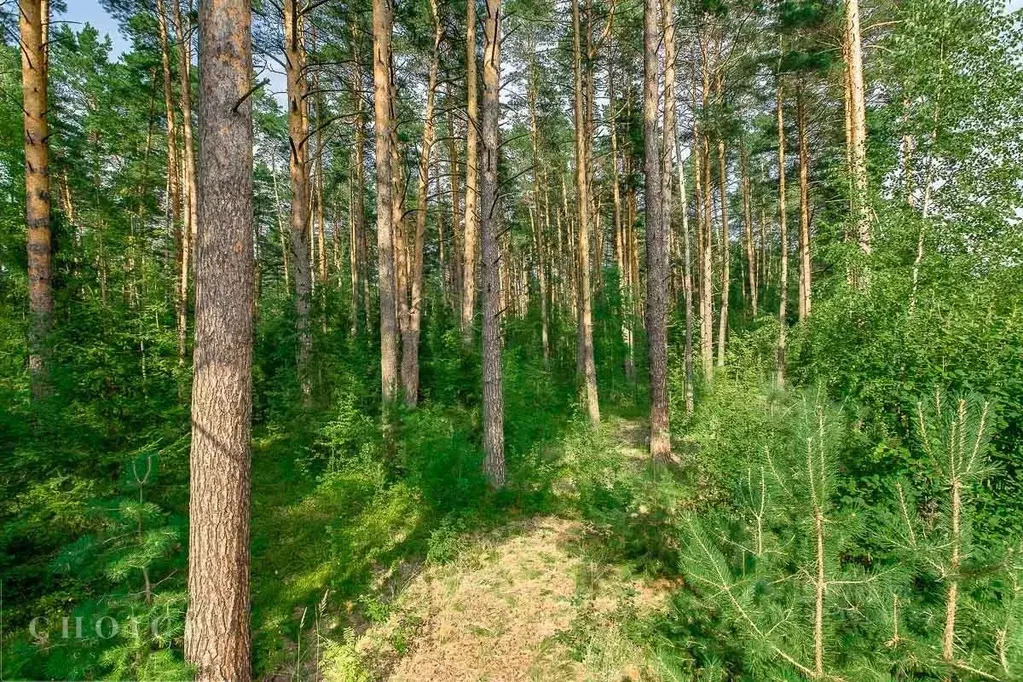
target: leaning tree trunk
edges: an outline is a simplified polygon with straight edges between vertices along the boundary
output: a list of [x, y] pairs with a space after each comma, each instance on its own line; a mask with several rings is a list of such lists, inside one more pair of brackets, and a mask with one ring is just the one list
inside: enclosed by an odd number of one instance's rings
[[19, 25], [21, 42], [26, 201], [26, 215], [30, 322], [28, 335], [30, 379], [33, 397], [42, 397], [48, 390], [47, 366], [44, 360], [46, 341], [52, 324], [51, 247], [50, 218], [51, 214], [49, 168], [47, 82], [44, 31], [48, 19], [39, 0], [21, 0]]
[[[657, 51], [660, 40], [657, 0], [644, 0], [644, 77], [643, 100], [645, 199], [647, 254], [647, 289], [646, 306], [650, 383], [650, 454], [656, 460], [666, 459], [670, 453], [670, 443], [667, 378], [668, 241], [664, 223], [660, 151], [657, 141], [658, 87], [658, 58]], [[665, 23], [671, 22], [666, 16]]]
[[385, 427], [389, 419], [389, 409], [397, 397], [398, 350], [397, 339], [395, 265], [393, 243], [392, 202], [392, 130], [393, 125], [390, 68], [392, 27], [389, 0], [373, 0], [373, 73], [374, 79], [375, 145], [377, 207], [378, 279], [380, 318], [381, 370], [382, 401], [385, 407]]
[[599, 426], [600, 419], [593, 342], [589, 246], [590, 238], [589, 234], [590, 202], [588, 187], [587, 151], [585, 135], [586, 125], [581, 60], [581, 32], [578, 0], [573, 0], [575, 107], [576, 181], [578, 212], [578, 278], [579, 294], [578, 298], [579, 338], [579, 373], [583, 381], [583, 389], [591, 425]]
[[207, 0], [200, 4], [200, 148], [195, 334], [190, 475], [188, 585], [189, 599], [184, 638], [185, 658], [195, 669], [198, 682], [248, 682], [251, 677], [249, 573], [250, 559], [250, 464], [254, 258], [253, 254], [253, 133], [252, 129], [250, 7], [246, 0]]
[[500, 0], [487, 0], [484, 27], [485, 39], [483, 69], [483, 104], [482, 115], [483, 167], [481, 188], [482, 204], [481, 224], [482, 230], [483, 306], [482, 345], [484, 472], [492, 487], [499, 488], [505, 484], [502, 370], [501, 366], [500, 287], [499, 269], [500, 249], [498, 241], [500, 215], [498, 185], [499, 139], [500, 35]]
[[306, 81], [301, 9], [298, 0], [284, 0], [285, 57], [287, 86], [290, 157], [289, 167], [292, 193], [292, 204], [290, 222], [290, 250], [295, 292], [296, 325], [298, 337], [297, 364], [303, 400], [308, 401], [311, 396], [309, 369], [312, 342], [309, 319], [311, 287], [310, 235], [309, 231], [310, 203], [308, 156], [305, 151], [308, 140], [308, 119], [305, 113]]
[[476, 43], [476, 13], [475, 0], [468, 0], [466, 22], [466, 91], [467, 95], [466, 158], [463, 247], [463, 274], [460, 319], [463, 345], [470, 345], [473, 338], [473, 320], [475, 309], [477, 277], [477, 251], [480, 239], [479, 228], [480, 216], [478, 212], [479, 173], [478, 126], [480, 122], [477, 90]]

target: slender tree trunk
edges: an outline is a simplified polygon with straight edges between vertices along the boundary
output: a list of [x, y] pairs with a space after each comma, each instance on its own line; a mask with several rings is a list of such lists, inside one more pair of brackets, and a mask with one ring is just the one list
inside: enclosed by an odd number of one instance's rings
[[[356, 225], [355, 210], [354, 168], [349, 174], [348, 180], [349, 238], [349, 259], [351, 294], [350, 304], [351, 310], [351, 318], [350, 335], [355, 338], [358, 334], [359, 326], [360, 272], [361, 266], [359, 247], [359, 236]], [[352, 164], [357, 153], [353, 151], [352, 156]]]
[[295, 294], [296, 324], [298, 337], [297, 364], [303, 400], [308, 403], [311, 399], [311, 386], [309, 374], [312, 341], [309, 323], [310, 298], [312, 285], [310, 251], [310, 217], [309, 202], [310, 198], [308, 156], [306, 152], [309, 134], [306, 112], [306, 83], [303, 30], [299, 0], [284, 0], [284, 33], [287, 88], [290, 155], [289, 168], [292, 193], [290, 223], [290, 245]]
[[808, 319], [811, 311], [812, 291], [811, 247], [809, 225], [810, 220], [808, 175], [809, 171], [809, 157], [804, 90], [801, 83], [797, 91], [797, 122], [799, 142], [800, 219], [800, 285], [799, 320], [801, 324]]
[[500, 249], [498, 242], [500, 219], [498, 184], [499, 142], [499, 112], [501, 13], [500, 0], [487, 0], [484, 26], [483, 99], [482, 119], [483, 167], [481, 188], [482, 204], [483, 315], [482, 342], [484, 473], [493, 488], [504, 487], [505, 475], [503, 420], [503, 393], [501, 359], [501, 322], [499, 269]]
[[156, 13], [159, 31], [163, 77], [164, 100], [167, 125], [167, 181], [168, 224], [174, 232], [176, 251], [176, 309], [178, 352], [178, 364], [184, 364], [187, 350], [187, 283], [190, 237], [183, 231], [181, 221], [181, 198], [178, 162], [176, 113], [173, 103], [173, 88], [167, 20], [163, 0], [157, 0]]
[[443, 31], [435, 0], [431, 0], [430, 7], [434, 22], [434, 44], [427, 86], [422, 147], [419, 163], [419, 175], [417, 191], [417, 206], [410, 278], [410, 298], [409, 321], [402, 340], [402, 384], [406, 406], [414, 407], [418, 401], [419, 381], [419, 346], [422, 311], [424, 243], [425, 239], [430, 180], [429, 175], [434, 139], [434, 104], [438, 77], [440, 53]]
[[538, 72], [535, 58], [531, 65], [529, 87], [527, 96], [529, 109], [531, 142], [533, 187], [533, 210], [530, 215], [536, 256], [536, 263], [541, 309], [541, 339], [545, 366], [549, 365], [550, 357], [549, 325], [547, 296], [548, 282], [544, 255], [545, 247], [545, 234], [539, 218], [541, 190], [541, 167], [539, 151], [539, 131], [536, 112], [536, 96], [538, 85]]
[[740, 182], [742, 197], [745, 238], [745, 246], [747, 269], [747, 282], [749, 299], [754, 319], [758, 313], [758, 282], [756, 248], [754, 243], [753, 216], [749, 170], [749, 156], [744, 144], [740, 151]]
[[382, 400], [384, 405], [384, 422], [386, 427], [390, 420], [389, 411], [397, 396], [398, 348], [397, 344], [396, 293], [392, 214], [392, 130], [393, 126], [390, 66], [391, 56], [391, 35], [392, 27], [389, 0], [373, 0], [373, 57], [377, 209], [378, 279], [380, 319]]
[[191, 42], [188, 28], [185, 24], [180, 9], [180, 0], [171, 0], [174, 14], [174, 24], [179, 47], [179, 67], [180, 95], [183, 145], [181, 165], [185, 223], [182, 234], [182, 255], [179, 279], [179, 352], [185, 345], [187, 338], [187, 317], [189, 294], [189, 276], [193, 270], [192, 251], [197, 229], [197, 195], [195, 159], [192, 124], [191, 93]]
[[352, 24], [353, 55], [353, 82], [352, 89], [356, 109], [355, 130], [354, 165], [353, 227], [357, 244], [357, 255], [362, 291], [362, 307], [366, 320], [366, 327], [370, 327], [370, 319], [372, 302], [371, 297], [368, 235], [365, 222], [365, 120], [363, 96], [362, 90], [364, 81], [359, 47], [362, 39], [356, 23]]
[[785, 140], [783, 110], [783, 89], [782, 82], [779, 77], [777, 89], [778, 166], [779, 182], [779, 227], [780, 257], [780, 277], [779, 292], [780, 296], [779, 311], [779, 338], [777, 352], [777, 382], [780, 387], [785, 385], [786, 356], [787, 314], [788, 264], [788, 246], [787, 223], [786, 192]]
[[709, 143], [708, 135], [703, 133], [702, 141], [703, 199], [704, 229], [703, 236], [702, 290], [701, 335], [701, 352], [705, 377], [709, 383], [713, 377], [713, 354], [714, 350], [713, 327], [714, 318], [713, 313], [713, 231], [714, 225]]
[[289, 259], [289, 254], [286, 242], [286, 230], [281, 216], [280, 203], [281, 204], [278, 178], [276, 164], [276, 156], [271, 156], [271, 175], [273, 180], [275, 207], [274, 211], [276, 218], [279, 230], [285, 288], [290, 290]]
[[576, 180], [579, 228], [578, 232], [579, 326], [578, 331], [581, 354], [579, 372], [582, 379], [586, 402], [591, 425], [598, 426], [600, 421], [593, 343], [589, 246], [590, 238], [589, 232], [590, 204], [586, 138], [586, 113], [584, 107], [584, 84], [582, 79], [581, 26], [578, 0], [573, 0], [575, 104]]
[[663, 126], [662, 135], [663, 141], [662, 150], [663, 167], [662, 174], [663, 192], [662, 196], [663, 210], [662, 214], [669, 246], [668, 265], [669, 290], [673, 296], [675, 290], [672, 279], [671, 268], [671, 253], [674, 217], [674, 206], [672, 194], [673, 168], [678, 156], [677, 150], [676, 99], [676, 66], [677, 56], [674, 20], [674, 0], [661, 0], [660, 4], [664, 47]]
[[450, 84], [445, 86], [445, 103], [448, 110], [448, 149], [449, 179], [451, 202], [451, 223], [452, 229], [450, 278], [452, 295], [457, 314], [461, 315], [463, 277], [462, 261], [464, 256], [464, 216], [461, 206], [462, 191], [460, 180], [459, 145], [456, 133], [454, 100], [452, 96]]
[[635, 367], [634, 354], [632, 297], [628, 272], [629, 260], [626, 252], [627, 246], [623, 222], [619, 170], [618, 136], [616, 120], [618, 110], [615, 89], [615, 80], [613, 48], [609, 48], [608, 65], [608, 119], [611, 157], [610, 161], [612, 181], [613, 216], [615, 236], [616, 262], [618, 270], [622, 320], [621, 333], [626, 352], [624, 364], [624, 370], [627, 380], [631, 383], [635, 382]]
[[[661, 38], [661, 25], [658, 20], [658, 0], [644, 0], [644, 72], [643, 103], [645, 204], [647, 279], [646, 318], [648, 342], [650, 386], [650, 455], [656, 461], [667, 459], [671, 451], [669, 424], [667, 379], [668, 241], [664, 218], [665, 201], [661, 195], [665, 188], [661, 175], [661, 161], [657, 130], [658, 102], [658, 48]], [[668, 13], [671, 6], [670, 0], [661, 0], [665, 10], [664, 27], [671, 26], [672, 18]], [[673, 76], [673, 68], [669, 65], [670, 72]]]
[[185, 658], [195, 669], [198, 682], [249, 682], [251, 649], [249, 589], [251, 388], [253, 313], [253, 133], [252, 129], [250, 7], [244, 0], [206, 0], [200, 8], [200, 133], [201, 139], [199, 169], [202, 190], [198, 208], [196, 315], [192, 417], [188, 583], [189, 599], [184, 638]]
[[475, 0], [469, 0], [467, 4], [466, 27], [466, 81], [467, 103], [466, 166], [464, 217], [463, 271], [461, 311], [460, 320], [463, 344], [467, 346], [471, 345], [473, 337], [473, 320], [475, 309], [477, 274], [477, 252], [480, 240], [479, 227], [480, 218], [477, 207], [479, 187], [479, 162], [478, 135], [479, 117], [477, 87], [476, 42], [476, 9]]
[[845, 13], [845, 41], [847, 46], [850, 101], [850, 128], [851, 136], [849, 140], [850, 156], [852, 162], [851, 173], [853, 180], [853, 202], [856, 218], [858, 239], [861, 250], [865, 253], [869, 253], [871, 249], [871, 237], [867, 196], [866, 139], [866, 118], [859, 8], [859, 0], [846, 0]]
[[721, 208], [721, 243], [720, 247], [721, 261], [721, 305], [719, 317], [719, 325], [717, 355], [717, 366], [724, 366], [726, 345], [729, 306], [730, 286], [730, 241], [727, 196], [727, 167], [724, 141], [719, 138], [717, 147], [718, 155], [719, 185], [719, 192]]
[[30, 321], [28, 335], [30, 380], [33, 397], [37, 399], [48, 393], [48, 368], [45, 361], [47, 338], [51, 328], [53, 307], [51, 279], [51, 210], [49, 168], [47, 75], [45, 65], [44, 26], [49, 22], [39, 0], [20, 0], [19, 26], [21, 46], [26, 202], [26, 214]]

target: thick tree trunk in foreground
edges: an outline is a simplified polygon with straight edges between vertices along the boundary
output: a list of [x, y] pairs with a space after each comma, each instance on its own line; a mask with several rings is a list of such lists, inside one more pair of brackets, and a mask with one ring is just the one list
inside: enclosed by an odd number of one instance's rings
[[871, 250], [871, 238], [867, 200], [866, 135], [866, 121], [859, 6], [859, 0], [846, 0], [845, 15], [845, 42], [847, 47], [850, 109], [849, 137], [848, 144], [850, 148], [849, 156], [852, 164], [851, 173], [853, 181], [853, 209], [856, 217], [858, 242], [862, 251], [868, 254]]
[[252, 70], [249, 3], [243, 0], [203, 0], [200, 11], [200, 146], [199, 173], [201, 188], [198, 209], [196, 311], [190, 476], [190, 509], [188, 579], [189, 600], [184, 639], [185, 659], [196, 668], [197, 682], [248, 682], [251, 676], [249, 587], [251, 387], [253, 312], [253, 139], [250, 88]]
[[782, 83], [779, 78], [777, 93], [778, 168], [779, 180], [779, 217], [780, 269], [779, 337], [777, 352], [777, 381], [780, 387], [785, 385], [786, 356], [787, 312], [788, 266], [788, 248], [785, 161], [785, 142], [783, 108], [783, 94]]
[[475, 0], [469, 0], [467, 4], [466, 29], [466, 81], [467, 103], [466, 160], [463, 247], [463, 273], [460, 319], [463, 344], [470, 345], [473, 338], [473, 319], [475, 311], [477, 276], [477, 251], [480, 243], [478, 206], [479, 176], [478, 124], [480, 126], [476, 71], [476, 15]]
[[500, 40], [500, 0], [487, 0], [487, 13], [484, 24], [485, 38], [483, 69], [483, 102], [482, 119], [483, 163], [481, 188], [482, 204], [483, 318], [482, 345], [484, 471], [492, 487], [502, 487], [505, 482], [503, 419], [503, 392], [501, 358], [501, 320], [499, 268], [500, 250], [498, 240], [500, 228], [500, 214], [498, 187], [499, 136]]
[[589, 230], [590, 206], [588, 173], [587, 164], [586, 122], [581, 62], [581, 32], [578, 0], [573, 1], [575, 106], [576, 177], [578, 220], [578, 284], [579, 288], [578, 307], [579, 326], [578, 330], [579, 368], [590, 421], [593, 426], [599, 426], [600, 419], [593, 342], [589, 246], [590, 238]]
[[290, 241], [292, 272], [294, 277], [296, 322], [298, 337], [297, 364], [300, 383], [304, 401], [310, 399], [311, 387], [309, 373], [312, 340], [309, 324], [310, 297], [312, 289], [310, 251], [310, 190], [307, 146], [308, 140], [308, 119], [305, 112], [306, 81], [301, 9], [298, 0], [284, 0], [284, 41], [288, 102], [288, 113], [290, 156], [289, 166], [292, 194], [290, 225]]
[[643, 101], [645, 198], [647, 278], [647, 295], [646, 306], [650, 383], [650, 454], [656, 460], [666, 459], [670, 453], [667, 377], [668, 237], [664, 222], [664, 204], [662, 194], [661, 160], [657, 132], [658, 94], [658, 60], [657, 51], [661, 33], [658, 18], [658, 0], [644, 0], [644, 78]]
[[388, 419], [387, 411], [397, 396], [398, 349], [397, 338], [395, 265], [393, 245], [392, 202], [392, 100], [390, 71], [392, 26], [389, 0], [373, 0], [373, 66], [374, 88], [376, 184], [377, 194], [378, 284], [380, 316], [381, 372], [382, 400], [385, 408], [385, 426]]
[[51, 279], [51, 235], [50, 228], [51, 210], [49, 168], [47, 79], [44, 34], [48, 19], [39, 0], [21, 0], [19, 25], [21, 46], [25, 167], [28, 282], [30, 318], [28, 337], [30, 379], [33, 397], [42, 397], [48, 391], [47, 368], [44, 360], [46, 341], [51, 327], [53, 306]]

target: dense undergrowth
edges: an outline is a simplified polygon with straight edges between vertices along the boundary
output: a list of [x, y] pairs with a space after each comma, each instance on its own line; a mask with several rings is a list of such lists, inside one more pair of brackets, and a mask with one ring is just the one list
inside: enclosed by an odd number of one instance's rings
[[[694, 415], [684, 414], [677, 353], [672, 372], [674, 461], [652, 470], [644, 458], [642, 386], [630, 385], [621, 369], [614, 300], [598, 312], [598, 362], [607, 391], [604, 430], [591, 432], [575, 406], [572, 336], [562, 332], [546, 367], [526, 320], [509, 324], [505, 366], [509, 487], [491, 493], [480, 472], [478, 366], [462, 352], [457, 331], [442, 311], [431, 311], [423, 358], [425, 401], [401, 416], [394, 449], [384, 449], [379, 430], [375, 347], [341, 325], [319, 334], [316, 406], [302, 409], [292, 376], [286, 307], [265, 298], [258, 332], [253, 466], [252, 587], [255, 671], [315, 676], [321, 649], [388, 617], [392, 603], [419, 566], [452, 561], [480, 534], [518, 519], [552, 514], [584, 523], [589, 561], [678, 583], [669, 610], [628, 626], [629, 637], [651, 657], [662, 679], [764, 679], [764, 675], [813, 675], [818, 644], [823, 674], [846, 679], [948, 679], [985, 675], [1011, 680], [1020, 668], [1021, 595], [1018, 445], [1020, 364], [1018, 303], [977, 287], [965, 301], [938, 295], [901, 319], [888, 314], [880, 284], [870, 299], [851, 291], [819, 306], [813, 324], [797, 330], [790, 370], [798, 385], [783, 391], [771, 380], [776, 322], [763, 317], [732, 336], [728, 365], [699, 387]], [[147, 350], [119, 345], [114, 327], [90, 340], [95, 351], [60, 365], [60, 403], [34, 410], [11, 399], [3, 427], [16, 436], [4, 461], [4, 674], [12, 678], [180, 679], [184, 596], [188, 451], [185, 372], [153, 352], [173, 332], [154, 330]], [[960, 429], [977, 442], [976, 467], [955, 474], [943, 459], [957, 395], [969, 398]], [[960, 590], [952, 656], [942, 655], [949, 585], [954, 578]], [[951, 567], [951, 484], [960, 480], [960, 565]], [[962, 312], [988, 301], [991, 318], [983, 326]], [[814, 596], [819, 557], [827, 583], [823, 601]], [[820, 554], [812, 521], [819, 510], [824, 526]], [[144, 382], [122, 380], [147, 361]], [[9, 383], [3, 388], [12, 399], [24, 387]], [[948, 404], [928, 408], [938, 395]]]

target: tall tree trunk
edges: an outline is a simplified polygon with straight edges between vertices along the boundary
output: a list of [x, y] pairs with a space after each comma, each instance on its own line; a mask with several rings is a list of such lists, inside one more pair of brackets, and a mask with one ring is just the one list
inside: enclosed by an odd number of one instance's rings
[[635, 371], [633, 329], [633, 312], [628, 269], [629, 263], [623, 215], [618, 164], [619, 157], [617, 140], [618, 136], [616, 120], [618, 111], [615, 88], [614, 55], [613, 46], [609, 48], [608, 65], [608, 118], [611, 159], [611, 173], [616, 262], [619, 279], [619, 293], [621, 301], [621, 333], [626, 352], [624, 364], [624, 370], [627, 380], [631, 383], [635, 381]]
[[462, 261], [464, 254], [464, 215], [460, 206], [461, 197], [460, 168], [455, 121], [456, 114], [450, 84], [445, 85], [445, 104], [448, 109], [448, 147], [449, 179], [451, 202], [451, 223], [452, 229], [450, 278], [452, 298], [457, 309], [457, 314], [461, 315], [463, 277], [462, 272]]
[[808, 176], [809, 168], [809, 157], [804, 90], [801, 82], [797, 90], [797, 121], [799, 144], [800, 219], [800, 233], [799, 237], [800, 255], [800, 280], [799, 320], [801, 324], [808, 319], [811, 309], [812, 276], [811, 261], [811, 248], [809, 226], [810, 217]]
[[475, 0], [468, 0], [466, 20], [466, 91], [467, 95], [466, 170], [464, 213], [464, 242], [462, 296], [460, 321], [463, 345], [470, 346], [473, 338], [473, 320], [475, 309], [477, 274], [477, 251], [480, 243], [478, 203], [479, 181], [479, 157], [478, 142], [479, 110], [477, 90], [476, 41], [476, 11]]
[[758, 280], [756, 250], [754, 242], [753, 221], [753, 215], [749, 169], [749, 156], [744, 144], [740, 151], [740, 183], [742, 196], [744, 229], [745, 233], [745, 246], [747, 269], [747, 281], [749, 300], [752, 311], [752, 316], [756, 317], [758, 310]]
[[176, 112], [173, 102], [172, 72], [170, 62], [170, 49], [166, 14], [163, 0], [157, 0], [156, 11], [159, 32], [167, 133], [167, 222], [174, 234], [176, 257], [176, 309], [178, 352], [179, 365], [185, 363], [187, 348], [187, 283], [190, 237], [183, 231], [181, 221], [181, 194], [178, 161]]
[[505, 480], [503, 418], [503, 393], [501, 359], [501, 321], [499, 269], [500, 249], [498, 242], [500, 218], [498, 183], [499, 143], [500, 33], [500, 0], [487, 0], [484, 26], [483, 99], [482, 119], [483, 167], [481, 188], [482, 204], [483, 315], [482, 330], [482, 349], [484, 472], [493, 488], [503, 487]]
[[53, 307], [51, 277], [51, 210], [49, 168], [47, 75], [45, 61], [44, 26], [49, 23], [39, 0], [20, 0], [19, 26], [21, 45], [25, 169], [27, 242], [30, 322], [28, 334], [29, 368], [33, 398], [43, 397], [48, 391], [48, 369], [45, 360], [47, 337], [51, 328]]
[[721, 208], [721, 242], [720, 246], [721, 268], [721, 305], [720, 309], [717, 354], [717, 365], [724, 367], [728, 319], [730, 288], [730, 241], [727, 198], [727, 167], [724, 141], [719, 138], [717, 148], [718, 154], [719, 192]]
[[402, 379], [404, 398], [407, 406], [414, 407], [418, 401], [419, 381], [419, 346], [422, 311], [424, 243], [425, 239], [430, 180], [429, 176], [435, 132], [434, 121], [434, 105], [438, 76], [440, 52], [443, 35], [436, 0], [429, 0], [434, 23], [434, 44], [427, 85], [422, 146], [419, 162], [419, 175], [417, 191], [417, 205], [414, 240], [411, 259], [409, 320], [402, 339]]
[[537, 277], [541, 307], [541, 339], [545, 366], [549, 365], [550, 354], [549, 327], [547, 293], [548, 283], [545, 259], [545, 233], [539, 217], [541, 198], [541, 167], [539, 151], [539, 131], [536, 112], [536, 102], [539, 76], [535, 57], [530, 66], [530, 76], [527, 96], [530, 120], [533, 190], [533, 209], [530, 215], [536, 256]]
[[281, 216], [280, 203], [281, 204], [278, 178], [276, 164], [276, 155], [271, 155], [271, 173], [274, 191], [274, 210], [279, 230], [284, 280], [286, 289], [290, 289], [289, 260], [289, 254], [286, 242], [286, 230]]
[[869, 253], [871, 249], [871, 237], [867, 196], [866, 139], [866, 119], [859, 7], [859, 0], [846, 0], [845, 13], [845, 40], [847, 47], [850, 106], [850, 137], [848, 141], [852, 166], [850, 170], [853, 181], [853, 207], [856, 218], [859, 246], [864, 253]]
[[362, 299], [362, 307], [366, 320], [366, 327], [370, 327], [370, 317], [372, 306], [371, 298], [368, 235], [365, 222], [365, 120], [363, 94], [362, 90], [364, 83], [359, 46], [362, 38], [356, 22], [352, 24], [353, 60], [352, 91], [356, 109], [355, 127], [354, 168], [354, 179], [352, 217], [355, 234], [358, 263], [360, 274]]
[[784, 387], [786, 366], [787, 306], [788, 272], [788, 250], [786, 188], [785, 142], [783, 107], [783, 85], [779, 77], [777, 88], [778, 167], [779, 181], [779, 232], [780, 252], [779, 317], [779, 337], [777, 351], [777, 384]]
[[[658, 48], [661, 38], [661, 26], [658, 20], [658, 0], [644, 0], [644, 73], [643, 102], [645, 200], [647, 280], [646, 317], [648, 342], [650, 387], [650, 455], [656, 461], [665, 460], [670, 454], [671, 446], [670, 442], [667, 381], [668, 241], [664, 218], [665, 203], [662, 196], [665, 189], [661, 175], [661, 161], [657, 132], [658, 98]], [[670, 1], [662, 3], [665, 10], [664, 24], [666, 28], [672, 24], [672, 18], [667, 12], [671, 5]]]
[[252, 130], [250, 8], [245, 0], [208, 0], [200, 4], [200, 131], [201, 141], [199, 168], [202, 189], [198, 209], [196, 312], [190, 479], [188, 588], [189, 599], [184, 638], [185, 658], [195, 669], [198, 682], [248, 682], [251, 678], [250, 600], [249, 596], [250, 488], [253, 301], [253, 134]]
[[311, 384], [309, 374], [312, 341], [309, 323], [310, 297], [312, 286], [310, 252], [310, 189], [307, 147], [309, 133], [306, 112], [306, 83], [303, 30], [299, 0], [284, 0], [284, 32], [290, 153], [289, 171], [292, 191], [290, 225], [290, 245], [295, 294], [296, 324], [298, 337], [297, 364], [303, 400], [307, 403], [311, 398]]
[[376, 182], [377, 198], [378, 282], [380, 317], [381, 361], [381, 382], [385, 429], [391, 420], [389, 411], [397, 396], [398, 349], [397, 339], [395, 266], [393, 245], [392, 202], [392, 130], [393, 126], [390, 64], [392, 27], [389, 0], [373, 0], [373, 65], [374, 87]]
[[600, 421], [593, 343], [589, 246], [590, 238], [589, 232], [590, 214], [589, 182], [587, 165], [586, 116], [584, 105], [584, 84], [582, 78], [581, 26], [578, 0], [573, 0], [572, 8], [574, 36], [575, 121], [576, 161], [576, 183], [578, 210], [578, 278], [579, 286], [578, 311], [579, 323], [578, 332], [581, 365], [578, 369], [581, 378], [591, 425], [598, 426]]
[[179, 296], [179, 349], [185, 344], [187, 333], [187, 315], [189, 295], [189, 276], [193, 270], [192, 249], [197, 229], [197, 191], [194, 144], [193, 139], [191, 99], [191, 41], [188, 28], [185, 24], [180, 8], [180, 0], [171, 0], [174, 14], [174, 24], [179, 47], [179, 67], [180, 95], [183, 145], [181, 165], [185, 223], [182, 234], [182, 256], [179, 280], [180, 287]]
[[348, 180], [349, 243], [349, 261], [351, 292], [350, 306], [351, 310], [351, 317], [350, 336], [357, 337], [359, 328], [359, 321], [361, 266], [359, 243], [360, 236], [357, 230], [355, 215], [355, 204], [354, 159], [358, 154], [352, 151], [352, 164], [353, 170], [349, 173]]
[[713, 356], [714, 348], [713, 329], [714, 325], [713, 308], [713, 232], [714, 228], [709, 139], [705, 131], [702, 137], [702, 158], [701, 167], [703, 171], [703, 207], [704, 219], [702, 272], [701, 279], [702, 285], [701, 340], [701, 351], [705, 378], [709, 383], [713, 377]]

